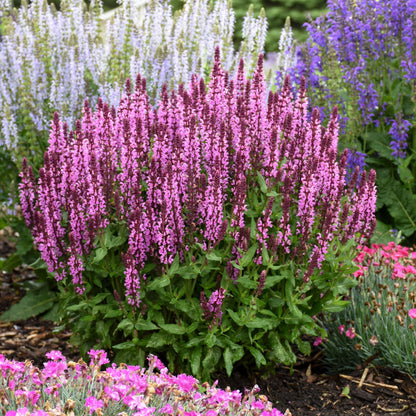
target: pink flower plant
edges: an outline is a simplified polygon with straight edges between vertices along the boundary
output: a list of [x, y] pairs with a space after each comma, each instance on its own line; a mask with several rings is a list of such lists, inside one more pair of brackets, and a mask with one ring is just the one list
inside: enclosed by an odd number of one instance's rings
[[416, 319], [416, 309], [414, 308], [410, 309], [408, 312], [408, 316], [413, 319]]
[[[217, 388], [215, 383], [211, 386], [204, 382], [205, 393], [201, 393], [201, 387], [195, 378], [182, 374], [175, 376], [166, 372], [164, 367], [157, 357], [149, 355], [148, 362], [153, 364], [153, 370], [132, 366], [117, 367], [113, 364], [104, 371], [97, 371], [98, 364], [105, 355], [105, 351], [89, 351], [98, 360], [85, 367], [85, 363], [81, 361], [77, 364], [73, 362], [66, 362], [65, 358], [55, 352], [47, 353], [49, 359], [62, 361], [65, 365], [65, 370], [58, 369], [54, 377], [50, 373], [50, 365], [46, 365], [43, 371], [31, 365], [8, 360], [0, 353], [0, 391], [4, 392], [0, 406], [6, 416], [46, 416], [50, 414], [61, 414], [64, 408], [71, 414], [85, 414], [85, 410], [90, 414], [117, 414], [128, 414], [123, 411], [134, 416], [152, 416], [160, 414], [173, 415], [178, 413], [189, 416], [215, 416], [231, 413], [237, 415], [258, 416], [284, 416], [281, 412], [273, 407], [264, 395], [258, 396], [259, 389], [256, 385], [252, 390], [247, 390], [243, 396], [239, 391], [223, 390]], [[14, 391], [7, 389], [8, 381], [13, 378], [16, 382]], [[36, 372], [42, 384], [33, 383], [33, 376]], [[119, 394], [115, 394], [116, 390], [125, 392], [123, 400]], [[162, 369], [156, 373], [155, 360]], [[19, 405], [22, 398], [27, 403], [23, 406]], [[49, 361], [45, 364], [56, 364], [56, 361]], [[58, 384], [57, 379], [66, 381]], [[77, 397], [76, 401], [67, 398]], [[53, 391], [58, 394], [47, 393]]]

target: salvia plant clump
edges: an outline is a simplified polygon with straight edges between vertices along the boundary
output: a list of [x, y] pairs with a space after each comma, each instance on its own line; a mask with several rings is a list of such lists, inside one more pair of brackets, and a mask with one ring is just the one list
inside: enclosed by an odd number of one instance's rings
[[218, 50], [208, 86], [199, 76], [193, 76], [189, 88], [180, 87], [169, 93], [165, 86], [155, 109], [150, 104], [145, 79], [138, 75], [133, 93], [128, 80], [119, 108], [111, 108], [100, 100], [95, 112], [85, 103], [83, 118], [71, 132], [55, 113], [43, 166], [37, 179], [24, 159], [20, 188], [23, 215], [49, 271], [59, 283], [64, 322], [69, 322], [76, 334], [73, 339], [84, 351], [93, 345], [120, 350], [117, 360], [127, 355], [143, 361], [148, 352], [157, 353], [166, 358], [171, 369], [179, 368], [207, 378], [214, 369], [225, 368], [230, 373], [234, 363], [264, 366], [279, 362], [293, 364], [296, 359], [289, 343], [296, 343], [305, 354], [310, 351], [310, 344], [302, 339], [302, 335], [326, 335], [314, 319], [318, 312], [340, 310], [346, 305], [340, 298], [354, 283], [349, 275], [353, 270], [354, 247], [371, 236], [375, 226], [375, 171], [363, 172], [357, 186], [358, 168], [349, 185], [345, 186], [346, 151], [337, 158], [338, 129], [336, 108], [326, 128], [321, 123], [317, 109], [308, 120], [304, 82], [294, 99], [288, 78], [280, 93], [266, 93], [261, 54], [252, 80], [245, 78], [243, 61], [233, 79], [222, 67]]
[[366, 361], [375, 365], [386, 365], [415, 376], [416, 372], [415, 358], [416, 354], [415, 321], [416, 315], [416, 294], [415, 290], [416, 272], [416, 251], [391, 242], [386, 245], [380, 244], [373, 244], [369, 247], [360, 247], [360, 251], [355, 261], [360, 268], [353, 274], [359, 284], [352, 289], [349, 297], [351, 302], [346, 309], [338, 314], [332, 314], [328, 317], [326, 325], [329, 330], [329, 337], [328, 342], [324, 343], [326, 362], [332, 370], [350, 370]]
[[[295, 85], [299, 85], [302, 77], [306, 78], [312, 107], [319, 107], [322, 118], [331, 113], [334, 104], [339, 108], [342, 134], [339, 149], [350, 148], [350, 166], [358, 165], [362, 168], [366, 165], [377, 170], [377, 185], [379, 190], [377, 212], [379, 241], [389, 242], [388, 229], [400, 229], [406, 238], [405, 244], [412, 246], [416, 240], [416, 166], [414, 162], [416, 145], [416, 134], [414, 117], [415, 111], [414, 97], [415, 93], [416, 65], [415, 31], [416, 25], [416, 3], [412, 1], [390, 0], [381, 2], [376, 0], [329, 0], [327, 14], [305, 24], [309, 34], [308, 40], [297, 47], [293, 41], [287, 48], [287, 56], [294, 57], [292, 67], [288, 71]], [[283, 85], [285, 71], [278, 70], [277, 75], [277, 85]], [[382, 240], [382, 234], [387, 235], [387, 239]]]

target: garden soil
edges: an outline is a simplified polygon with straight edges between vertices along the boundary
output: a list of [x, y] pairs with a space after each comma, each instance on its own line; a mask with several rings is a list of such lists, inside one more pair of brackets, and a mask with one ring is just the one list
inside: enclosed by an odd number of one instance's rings
[[[299, 354], [298, 361], [292, 370], [284, 366], [277, 366], [273, 375], [266, 376], [256, 372], [249, 375], [245, 370], [237, 368], [230, 378], [221, 373], [214, 376], [218, 379], [218, 386], [225, 389], [228, 385], [232, 390], [238, 389], [242, 392], [246, 389], [251, 389], [256, 383], [260, 388], [260, 394], [265, 394], [283, 413], [288, 409], [293, 416], [320, 416], [365, 415], [416, 416], [416, 382], [409, 375], [386, 368], [363, 367], [350, 374], [327, 375], [322, 362], [322, 352], [315, 346], [310, 357], [306, 357]], [[67, 331], [53, 333], [54, 323], [34, 317], [24, 321], [4, 322], [0, 321], [0, 353], [10, 359], [21, 361], [29, 360], [40, 368], [45, 360], [45, 353], [53, 349], [61, 351], [67, 359], [76, 361], [80, 358], [77, 350], [68, 343], [71, 333]], [[0, 272], [0, 315], [24, 296], [23, 282], [34, 278], [33, 272], [29, 268], [19, 267], [8, 273]], [[9, 240], [0, 237], [0, 258], [4, 258], [13, 252], [13, 247]]]

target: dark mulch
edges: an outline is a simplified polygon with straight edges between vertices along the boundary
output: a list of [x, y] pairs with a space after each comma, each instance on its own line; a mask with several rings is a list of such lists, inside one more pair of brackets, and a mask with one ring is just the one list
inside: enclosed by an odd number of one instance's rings
[[[256, 384], [261, 388], [260, 393], [265, 395], [282, 411], [289, 409], [293, 416], [312, 416], [367, 415], [376, 416], [380, 415], [407, 416], [416, 415], [416, 382], [408, 375], [386, 368], [372, 368], [364, 375], [364, 369], [360, 369], [351, 374], [326, 375], [322, 362], [322, 353], [316, 348], [310, 357], [299, 356], [299, 360], [292, 373], [285, 366], [278, 366], [274, 375], [265, 377], [260, 374], [249, 376], [245, 371], [237, 369], [230, 378], [223, 374], [218, 374], [219, 387], [224, 388], [228, 386], [233, 390], [238, 389], [243, 392], [245, 388], [251, 388]], [[70, 331], [53, 333], [54, 323], [34, 317], [24, 321], [0, 322], [0, 353], [10, 359], [21, 361], [30, 360], [40, 368], [45, 360], [45, 353], [53, 349], [59, 350], [69, 359], [77, 361], [79, 357], [78, 351], [69, 344]], [[20, 300], [24, 293], [21, 287], [23, 282], [28, 279], [33, 279], [33, 275], [29, 269], [20, 267], [9, 273], [0, 272], [0, 314], [5, 311], [13, 304]], [[5, 257], [13, 251], [12, 243], [0, 235], [0, 258]], [[341, 394], [346, 386], [350, 387], [348, 396]], [[359, 387], [360, 379], [364, 383]]]

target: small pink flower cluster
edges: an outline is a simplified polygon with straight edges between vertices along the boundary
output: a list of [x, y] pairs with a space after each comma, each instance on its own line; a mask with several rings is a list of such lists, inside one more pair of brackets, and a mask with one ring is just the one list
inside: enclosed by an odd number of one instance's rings
[[345, 332], [345, 325], [340, 325], [338, 328], [339, 332], [341, 335], [345, 333], [345, 337], [346, 336], [351, 339], [353, 339], [355, 336], [356, 335], [354, 327], [349, 327]]
[[283, 416], [264, 395], [257, 396], [260, 390], [257, 386], [242, 395], [239, 390], [234, 391], [218, 389], [215, 382], [211, 387], [208, 383], [200, 384], [194, 377], [183, 374], [175, 375], [169, 374], [167, 369], [158, 358], [152, 355], [148, 357], [149, 369], [122, 364], [118, 368], [114, 363], [104, 371], [100, 371], [100, 365], [109, 363], [105, 351], [89, 351], [91, 361], [89, 365], [80, 359], [77, 363], [71, 361], [67, 362], [64, 356], [58, 351], [52, 351], [46, 355], [49, 361], [45, 363], [43, 370], [36, 368], [28, 361], [24, 363], [9, 360], [0, 354], [0, 412], [6, 416], [47, 416], [51, 414], [80, 414], [101, 416], [105, 414], [121, 414], [135, 416], [168, 415], [199, 416], [237, 415], [260, 416]]
[[412, 274], [416, 275], [415, 261], [416, 257], [416, 252], [406, 247], [398, 245], [394, 242], [390, 242], [386, 245], [382, 244], [372, 244], [371, 247], [360, 246], [358, 247], [361, 251], [356, 258], [355, 261], [359, 268], [354, 274], [355, 277], [363, 276], [364, 273], [368, 268], [370, 264], [374, 267], [386, 267], [386, 266], [392, 270], [391, 278], [395, 279], [399, 278], [404, 279], [408, 274]]

